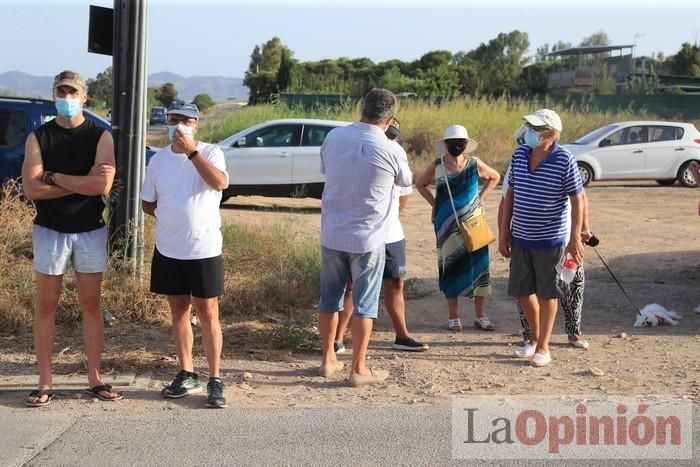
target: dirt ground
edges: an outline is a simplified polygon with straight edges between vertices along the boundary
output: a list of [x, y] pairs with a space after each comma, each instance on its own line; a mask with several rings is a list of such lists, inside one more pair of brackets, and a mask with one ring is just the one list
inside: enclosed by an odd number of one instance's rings
[[[437, 289], [437, 269], [429, 206], [414, 192], [401, 218], [407, 237], [408, 276], [428, 294], [406, 302], [408, 324], [413, 337], [430, 345], [429, 352], [414, 354], [391, 350], [394, 335], [387, 314], [381, 310], [370, 344], [370, 366], [391, 371], [387, 384], [361, 389], [350, 388], [346, 373], [327, 380], [317, 376], [318, 355], [292, 355], [226, 354], [222, 373], [228, 384], [227, 395], [233, 407], [314, 406], [364, 404], [448, 404], [452, 394], [678, 394], [700, 400], [700, 314], [692, 312], [700, 303], [700, 219], [697, 208], [700, 191], [677, 187], [660, 187], [652, 183], [595, 183], [588, 189], [591, 211], [591, 227], [602, 243], [596, 248], [639, 307], [655, 302], [684, 316], [679, 327], [634, 328], [635, 312], [592, 248], [586, 248], [586, 286], [582, 328], [591, 348], [586, 351], [568, 347], [561, 314], [557, 318], [552, 346], [553, 365], [543, 368], [531, 368], [526, 361], [509, 357], [519, 340], [519, 324], [513, 300], [506, 295], [508, 263], [491, 247], [493, 294], [487, 304], [488, 315], [497, 326], [496, 332], [480, 332], [471, 327], [474, 305], [467, 299], [460, 302], [461, 318], [466, 327], [462, 334], [446, 331], [447, 304]], [[244, 222], [262, 225], [280, 221], [301, 232], [320, 229], [320, 201], [251, 197], [230, 199], [221, 209], [224, 222]], [[118, 326], [107, 331], [107, 354], [121, 344], [124, 332], [138, 332], [142, 349], [153, 349], [146, 355], [154, 360], [153, 396], [177, 369], [167, 355], [175, 353], [166, 330], [121, 330]], [[2, 375], [35, 373], [28, 339], [25, 352], [9, 352], [0, 363], [0, 379]], [[150, 396], [124, 402], [134, 408], [154, 409]], [[495, 192], [485, 206], [494, 228], [498, 199]], [[206, 366], [200, 350], [196, 365], [205, 370]], [[603, 376], [592, 376], [590, 368], [602, 369]], [[349, 364], [350, 356], [348, 352], [339, 358]], [[224, 339], [236, 338], [227, 330]], [[21, 401], [21, 394], [7, 396]]]

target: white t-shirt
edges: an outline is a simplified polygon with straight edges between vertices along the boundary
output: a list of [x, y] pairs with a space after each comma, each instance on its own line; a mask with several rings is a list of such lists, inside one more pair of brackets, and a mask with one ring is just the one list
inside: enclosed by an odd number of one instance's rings
[[400, 220], [399, 213], [399, 198], [402, 196], [409, 196], [413, 191], [412, 187], [402, 187], [395, 185], [393, 189], [393, 194], [394, 200], [391, 206], [391, 212], [388, 221], [386, 243], [394, 243], [403, 240], [405, 237]]
[[[141, 192], [141, 199], [148, 202], [158, 202], [155, 210], [156, 224], [155, 238], [158, 251], [163, 255], [170, 258], [188, 260], [214, 257], [222, 254], [221, 219], [219, 209], [222, 194], [208, 186], [186, 155], [174, 153], [169, 145], [156, 153], [149, 162]], [[199, 157], [203, 157], [218, 169], [226, 172], [225, 160], [222, 150], [215, 145], [199, 142], [197, 146]]]
[[[565, 240], [565, 244], [568, 244], [570, 238], [571, 226], [571, 203], [569, 198], [567, 196], [566, 218], [565, 225], [566, 233]], [[507, 193], [509, 187], [509, 183], [508, 183], [511, 167], [509, 166], [503, 179], [502, 188], [502, 197], [505, 197]]]

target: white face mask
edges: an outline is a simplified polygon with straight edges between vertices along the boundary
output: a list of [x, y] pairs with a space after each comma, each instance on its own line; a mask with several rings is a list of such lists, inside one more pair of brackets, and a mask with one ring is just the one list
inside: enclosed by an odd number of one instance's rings
[[175, 130], [179, 130], [185, 137], [191, 140], [193, 139], [193, 131], [191, 127], [181, 124], [176, 125], [167, 125], [169, 140], [172, 142]]

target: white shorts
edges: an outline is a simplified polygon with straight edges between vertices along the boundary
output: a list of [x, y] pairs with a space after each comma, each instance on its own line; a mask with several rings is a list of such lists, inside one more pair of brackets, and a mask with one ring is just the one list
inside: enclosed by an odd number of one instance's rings
[[74, 271], [82, 273], [103, 273], [107, 267], [107, 232], [106, 227], [87, 232], [77, 233], [64, 233], [34, 224], [32, 234], [33, 240], [34, 268], [37, 272], [48, 275], [62, 275], [67, 271], [69, 263], [72, 264]]

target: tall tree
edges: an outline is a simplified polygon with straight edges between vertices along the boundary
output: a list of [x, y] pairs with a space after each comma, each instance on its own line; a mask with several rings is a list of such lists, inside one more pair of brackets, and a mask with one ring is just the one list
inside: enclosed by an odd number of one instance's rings
[[580, 46], [607, 46], [611, 44], [611, 41], [606, 32], [600, 30], [595, 33], [581, 40]]
[[[279, 37], [274, 37], [261, 46], [256, 45], [253, 50], [248, 70], [245, 74], [244, 83], [250, 90], [249, 103], [254, 104], [264, 102], [269, 102], [273, 94], [286, 89], [291, 81], [293, 64], [292, 58], [293, 54], [281, 41]], [[280, 75], [281, 66], [285, 68]]]
[[672, 56], [668, 59], [672, 73], [680, 75], [691, 76], [696, 76], [700, 77], [700, 47], [686, 42], [682, 44], [681, 48], [678, 53]]
[[469, 52], [466, 56], [480, 63], [478, 67], [480, 80], [483, 85], [483, 91], [489, 94], [501, 94], [509, 92], [515, 89], [517, 85], [517, 80], [527, 59], [525, 55], [529, 47], [529, 39], [527, 33], [515, 30], [508, 33], [500, 33], [497, 37]]
[[107, 107], [111, 106], [113, 84], [112, 73], [112, 67], [110, 66], [100, 73], [98, 73], [95, 79], [88, 79], [87, 83], [88, 89], [88, 95], [90, 99], [98, 103], [102, 106]]
[[178, 93], [173, 83], [164, 83], [158, 90], [156, 97], [165, 107], [169, 107], [172, 103], [177, 97]]

